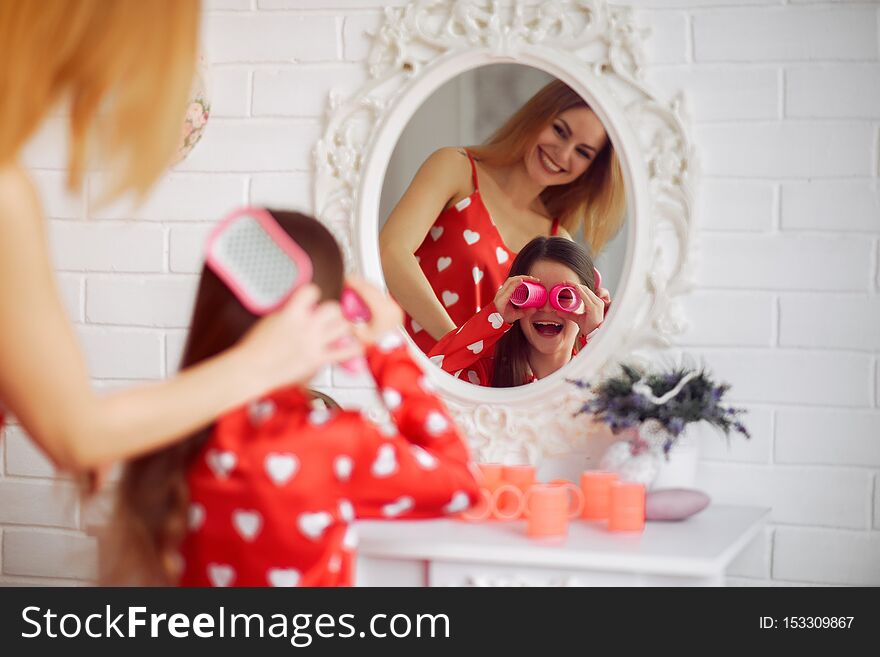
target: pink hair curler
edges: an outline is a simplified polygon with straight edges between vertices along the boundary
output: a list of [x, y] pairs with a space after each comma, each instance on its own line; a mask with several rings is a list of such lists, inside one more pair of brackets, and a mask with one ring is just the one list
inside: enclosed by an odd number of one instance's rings
[[547, 295], [547, 291], [545, 287], [532, 281], [522, 281], [516, 288], [511, 295], [509, 300], [511, 304], [519, 308], [524, 308], [541, 307], [546, 303]]
[[278, 224], [269, 212], [263, 208], [245, 207], [233, 212], [218, 223], [207, 238], [205, 256], [206, 263], [233, 293], [247, 310], [258, 316], [266, 315], [282, 306], [298, 287], [311, 281], [313, 272], [312, 262], [308, 255]]
[[575, 287], [566, 285], [560, 284], [552, 289], [550, 293], [550, 303], [556, 309], [563, 312], [575, 313], [579, 312], [583, 305], [582, 299]]

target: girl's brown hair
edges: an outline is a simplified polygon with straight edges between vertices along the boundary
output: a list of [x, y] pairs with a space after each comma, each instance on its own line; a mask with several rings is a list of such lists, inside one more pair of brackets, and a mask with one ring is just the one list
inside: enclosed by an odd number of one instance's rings
[[[594, 254], [598, 254], [620, 229], [624, 218], [626, 200], [623, 174], [614, 148], [609, 139], [585, 172], [577, 179], [565, 185], [548, 186], [541, 194], [541, 200], [551, 216], [560, 220], [561, 225], [570, 233], [575, 234], [582, 226], [585, 240]], [[590, 108], [585, 100], [561, 80], [554, 80], [541, 89], [528, 101], [483, 145], [469, 148], [478, 159], [492, 165], [507, 166], [521, 161], [541, 131], [551, 124], [560, 113], [578, 107]]]
[[[213, 427], [209, 426], [176, 444], [138, 458], [127, 464], [120, 482], [108, 539], [109, 558], [101, 579], [108, 584], [143, 585], [173, 585], [178, 575], [175, 560], [177, 549], [186, 532], [188, 500], [186, 473], [191, 460], [209, 437]], [[188, 338], [180, 367], [187, 367], [214, 356], [235, 344], [258, 319], [245, 308], [210, 268], [203, 267]], [[309, 254], [314, 269], [312, 282], [319, 288], [322, 300], [340, 298], [343, 286], [344, 271], [343, 258], [337, 243], [325, 226], [312, 217], [293, 212], [270, 211], [282, 228]]]
[[58, 101], [69, 101], [68, 187], [73, 191], [80, 186], [89, 161], [91, 145], [97, 146], [106, 169], [120, 172], [108, 191], [115, 194], [131, 188], [142, 196], [170, 163], [181, 136], [187, 100], [193, 81], [197, 54], [200, 0], [13, 0], [0, 3], [0, 147], [0, 165], [12, 162]]
[[[562, 237], [537, 237], [528, 243], [518, 254], [511, 266], [509, 276], [528, 275], [535, 263], [541, 260], [548, 260], [562, 264], [575, 272], [583, 284], [595, 293], [594, 265], [590, 256], [583, 246]], [[530, 370], [528, 359], [529, 344], [518, 321], [497, 342], [494, 354], [494, 368], [491, 387], [513, 387], [523, 385], [527, 380]]]

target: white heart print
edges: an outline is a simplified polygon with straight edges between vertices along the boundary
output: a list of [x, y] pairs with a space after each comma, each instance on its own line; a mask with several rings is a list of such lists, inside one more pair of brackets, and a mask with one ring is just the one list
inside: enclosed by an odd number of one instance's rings
[[351, 550], [355, 549], [360, 541], [355, 527], [350, 525], [347, 528], [342, 541], [342, 545], [344, 549]]
[[499, 313], [495, 312], [490, 314], [488, 318], [489, 323], [492, 325], [493, 329], [500, 329], [504, 322], [503, 317]]
[[411, 509], [414, 505], [414, 499], [408, 496], [403, 496], [394, 502], [387, 504], [382, 507], [382, 514], [387, 517], [395, 517], [400, 515]]
[[472, 245], [479, 241], [480, 237], [480, 234], [476, 232], [469, 229], [466, 229], [463, 233], [464, 239], [468, 245]]
[[214, 587], [227, 587], [231, 585], [235, 577], [235, 571], [230, 565], [211, 563], [207, 567], [207, 572], [209, 580]]
[[472, 353], [477, 354], [481, 353], [483, 349], [484, 345], [482, 340], [480, 340], [467, 346], [467, 349], [471, 351]]
[[423, 448], [417, 445], [411, 445], [410, 449], [417, 462], [423, 469], [430, 470], [437, 469], [439, 462], [437, 458]]
[[470, 500], [467, 494], [463, 491], [455, 491], [451, 500], [443, 509], [445, 513], [451, 514], [463, 511], [470, 507]]
[[206, 452], [206, 462], [208, 466], [217, 477], [223, 478], [227, 478], [229, 474], [235, 467], [237, 463], [237, 458], [234, 452], [211, 449]]
[[434, 227], [430, 228], [430, 233], [432, 240], [436, 242], [444, 232], [444, 227]]
[[389, 410], [394, 410], [400, 407], [402, 400], [401, 393], [392, 388], [385, 388], [382, 392], [382, 397], [385, 404]]
[[410, 321], [413, 333], [417, 333], [424, 329], [423, 328], [423, 327], [414, 320]]
[[482, 279], [484, 275], [484, 272], [475, 266], [472, 270], [473, 279], [475, 284], [479, 284]]
[[234, 511], [232, 516], [233, 524], [236, 530], [243, 539], [249, 542], [253, 541], [261, 530], [262, 523], [262, 519], [260, 515], [257, 511], [239, 509]]
[[201, 528], [205, 519], [205, 509], [203, 505], [198, 503], [190, 503], [188, 510], [188, 527], [191, 531], [195, 531]]
[[315, 426], [320, 426], [327, 423], [331, 417], [331, 412], [326, 408], [314, 408], [309, 414], [308, 419], [311, 424]]
[[439, 411], [432, 411], [427, 415], [426, 428], [429, 433], [436, 435], [445, 431], [449, 425], [448, 421]]
[[297, 457], [291, 453], [268, 453], [264, 462], [264, 467], [269, 477], [276, 485], [280, 486], [286, 484], [296, 473], [299, 465]]
[[442, 367], [443, 362], [444, 358], [444, 355], [440, 355], [434, 356], [429, 358], [430, 361], [434, 363], [439, 367]]
[[377, 456], [372, 465], [371, 470], [372, 474], [379, 479], [393, 475], [397, 470], [398, 465], [394, 446], [386, 443], [380, 446], [377, 452]]
[[440, 257], [437, 261], [437, 271], [441, 272], [448, 268], [452, 263], [452, 257]]
[[272, 587], [294, 587], [298, 585], [301, 575], [297, 569], [291, 568], [285, 569], [270, 569], [267, 574], [267, 579]]
[[449, 307], [455, 304], [459, 299], [459, 295], [456, 293], [447, 290], [442, 293], [442, 300], [445, 307]]
[[341, 499], [338, 504], [339, 514], [342, 519], [346, 522], [352, 522], [355, 517], [355, 511], [353, 506], [351, 502], [345, 499]]
[[501, 264], [505, 263], [509, 258], [508, 253], [500, 246], [496, 248], [496, 253], [497, 263]]
[[384, 353], [390, 352], [404, 344], [403, 338], [397, 330], [392, 330], [382, 334], [377, 340], [376, 344], [379, 350]]
[[453, 206], [460, 212], [467, 208], [471, 203], [471, 197], [466, 197], [457, 203]]
[[333, 520], [331, 514], [325, 511], [321, 511], [312, 513], [308, 512], [300, 514], [297, 523], [298, 528], [301, 533], [310, 539], [315, 541], [321, 538], [324, 532]]
[[329, 560], [327, 564], [327, 570], [332, 573], [338, 573], [341, 569], [341, 557], [337, 554], [332, 556]]
[[472, 370], [468, 370], [467, 377], [469, 382], [474, 385], [480, 385], [480, 380], [478, 374]]
[[353, 462], [352, 458], [346, 455], [340, 455], [334, 461], [334, 472], [338, 480], [342, 481], [346, 481], [350, 478], [353, 468]]
[[270, 400], [252, 402], [248, 407], [248, 416], [252, 424], [257, 425], [261, 424], [271, 417], [274, 413], [276, 409], [275, 404]]

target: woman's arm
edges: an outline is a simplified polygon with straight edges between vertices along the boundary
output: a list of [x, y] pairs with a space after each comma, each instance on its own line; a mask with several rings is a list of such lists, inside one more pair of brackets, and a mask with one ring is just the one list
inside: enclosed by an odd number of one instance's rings
[[414, 320], [420, 324], [433, 338], [438, 339], [456, 326], [431, 287], [414, 256], [434, 222], [450, 201], [472, 187], [469, 164], [466, 155], [458, 148], [444, 148], [433, 153], [422, 165], [405, 193], [390, 215], [379, 236], [380, 249], [385, 279], [392, 295]]
[[211, 423], [219, 414], [274, 387], [305, 379], [329, 358], [348, 358], [358, 352], [357, 345], [335, 350], [329, 345], [348, 330], [337, 305], [323, 304], [314, 310], [318, 292], [311, 285], [297, 293], [283, 310], [259, 322], [237, 346], [182, 373], [170, 380], [105, 396], [96, 395], [90, 384], [86, 363], [58, 294], [46, 242], [45, 224], [32, 183], [17, 166], [0, 167], [0, 383], [0, 400], [18, 419], [27, 432], [60, 468], [83, 469], [152, 451]]

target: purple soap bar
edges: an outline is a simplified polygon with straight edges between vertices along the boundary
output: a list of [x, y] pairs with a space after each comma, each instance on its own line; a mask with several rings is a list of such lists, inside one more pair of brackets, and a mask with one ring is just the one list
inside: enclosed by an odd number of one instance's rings
[[645, 503], [645, 518], [649, 521], [678, 521], [683, 520], [701, 511], [709, 505], [710, 499], [708, 495], [701, 491], [690, 489], [665, 489], [647, 492]]

